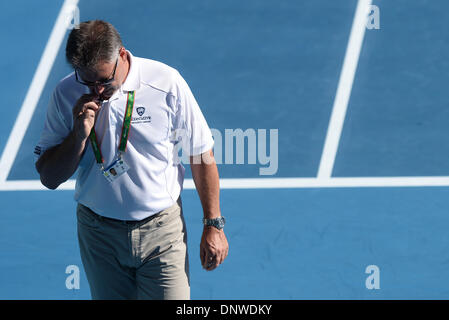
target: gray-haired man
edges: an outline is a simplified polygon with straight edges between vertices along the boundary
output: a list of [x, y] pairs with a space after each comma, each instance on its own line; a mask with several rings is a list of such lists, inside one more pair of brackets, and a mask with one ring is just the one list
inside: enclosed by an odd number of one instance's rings
[[118, 32], [110, 23], [97, 20], [82, 23], [69, 34], [65, 55], [75, 71], [60, 82], [52, 95], [43, 132], [36, 150], [36, 167], [45, 186], [54, 190], [78, 170], [75, 198], [77, 202], [78, 235], [82, 260], [94, 299], [190, 299], [190, 291], [186, 233], [180, 196], [184, 175], [184, 167], [175, 160], [178, 140], [173, 139], [173, 132], [183, 132], [182, 141], [190, 146], [185, 150], [190, 156], [192, 174], [204, 211], [204, 227], [200, 247], [201, 263], [206, 270], [213, 270], [221, 264], [228, 254], [228, 243], [223, 231], [224, 219], [220, 214], [219, 197], [219, 176], [212, 152], [213, 140], [210, 130], [186, 82], [175, 69], [156, 61], [135, 57], [124, 48]]

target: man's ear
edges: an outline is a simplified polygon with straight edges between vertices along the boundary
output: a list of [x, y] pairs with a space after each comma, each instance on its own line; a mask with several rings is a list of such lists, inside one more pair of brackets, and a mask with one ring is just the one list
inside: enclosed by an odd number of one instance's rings
[[127, 59], [127, 55], [126, 50], [124, 47], [121, 47], [119, 51], [119, 54], [122, 60], [126, 60]]

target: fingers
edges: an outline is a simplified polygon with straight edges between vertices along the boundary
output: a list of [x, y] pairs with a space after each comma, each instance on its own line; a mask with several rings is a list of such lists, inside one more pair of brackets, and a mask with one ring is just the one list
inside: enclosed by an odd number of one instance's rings
[[100, 107], [100, 104], [97, 96], [93, 94], [85, 94], [79, 98], [73, 109], [73, 114], [74, 118], [77, 118], [81, 116], [87, 110], [91, 110], [95, 112], [97, 112]]
[[90, 94], [85, 94], [79, 98], [75, 106], [72, 111], [73, 113], [74, 126], [74, 130], [76, 137], [78, 137], [80, 141], [84, 141], [90, 134], [92, 128], [95, 124], [96, 115], [100, 108], [100, 104], [96, 95]]
[[202, 267], [208, 271], [210, 271], [214, 269], [215, 261], [214, 263], [215, 257], [214, 255], [211, 251], [204, 248], [201, 248], [200, 251], [200, 255]]
[[203, 251], [205, 252], [202, 261], [202, 265], [205, 270], [210, 271], [211, 271], [218, 267], [220, 263], [217, 263], [217, 256], [206, 250]]
[[202, 266], [205, 270], [210, 271], [216, 269], [219, 265], [223, 263], [227, 256], [229, 248], [228, 243], [226, 237], [223, 232], [217, 233], [216, 231], [212, 232], [207, 232], [203, 233], [202, 242], [200, 246], [200, 257]]
[[216, 257], [213, 262], [214, 262], [214, 269], [218, 267], [219, 265], [223, 263], [226, 258], [228, 254], [228, 247], [226, 242], [226, 247], [221, 249], [217, 254]]
[[200, 250], [200, 258], [201, 264], [203, 267], [204, 269], [206, 265], [205, 254], [206, 256], [205, 251], [205, 250], [201, 245]]
[[227, 250], [223, 250], [214, 255], [213, 254], [209, 254], [208, 258], [204, 259], [206, 260], [206, 264], [205, 268], [207, 271], [211, 271], [215, 269], [224, 262], [225, 259], [227, 255]]
[[223, 263], [226, 258], [228, 254], [228, 248], [227, 248], [221, 252], [219, 263], [221, 263], [219, 264]]
[[95, 117], [96, 112], [99, 110], [99, 106], [96, 103], [92, 102], [88, 102], [81, 106], [81, 107], [77, 113], [76, 112], [76, 117], [78, 118], [84, 116], [84, 118]]
[[79, 106], [76, 106], [74, 110], [74, 115], [78, 117], [84, 113], [89, 111], [90, 110], [94, 112], [94, 113], [98, 111], [100, 107], [96, 103], [91, 101], [92, 102], [87, 102]]
[[201, 260], [203, 268], [209, 271], [213, 270], [215, 267], [214, 268], [215, 262], [215, 257], [213, 253], [211, 251], [204, 248], [201, 251], [202, 255]]

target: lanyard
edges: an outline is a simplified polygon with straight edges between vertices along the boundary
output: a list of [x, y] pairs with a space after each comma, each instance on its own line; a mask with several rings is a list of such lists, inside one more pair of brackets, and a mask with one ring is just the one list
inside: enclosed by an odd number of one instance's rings
[[[128, 96], [127, 100], [125, 113], [124, 117], [122, 131], [119, 146], [118, 148], [119, 152], [119, 158], [126, 150], [126, 149], [130, 128], [134, 103], [135, 91], [130, 91], [132, 92], [128, 92]], [[94, 127], [93, 127], [89, 136], [94, 153], [95, 154], [96, 162], [103, 167], [104, 160], [98, 142]]]

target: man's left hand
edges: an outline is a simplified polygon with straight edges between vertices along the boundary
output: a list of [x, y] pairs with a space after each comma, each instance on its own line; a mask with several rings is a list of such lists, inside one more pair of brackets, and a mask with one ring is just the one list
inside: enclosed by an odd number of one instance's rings
[[202, 265], [205, 270], [211, 271], [217, 268], [224, 260], [227, 257], [229, 248], [228, 242], [223, 230], [224, 229], [219, 230], [212, 226], [204, 226], [200, 247], [200, 256]]

